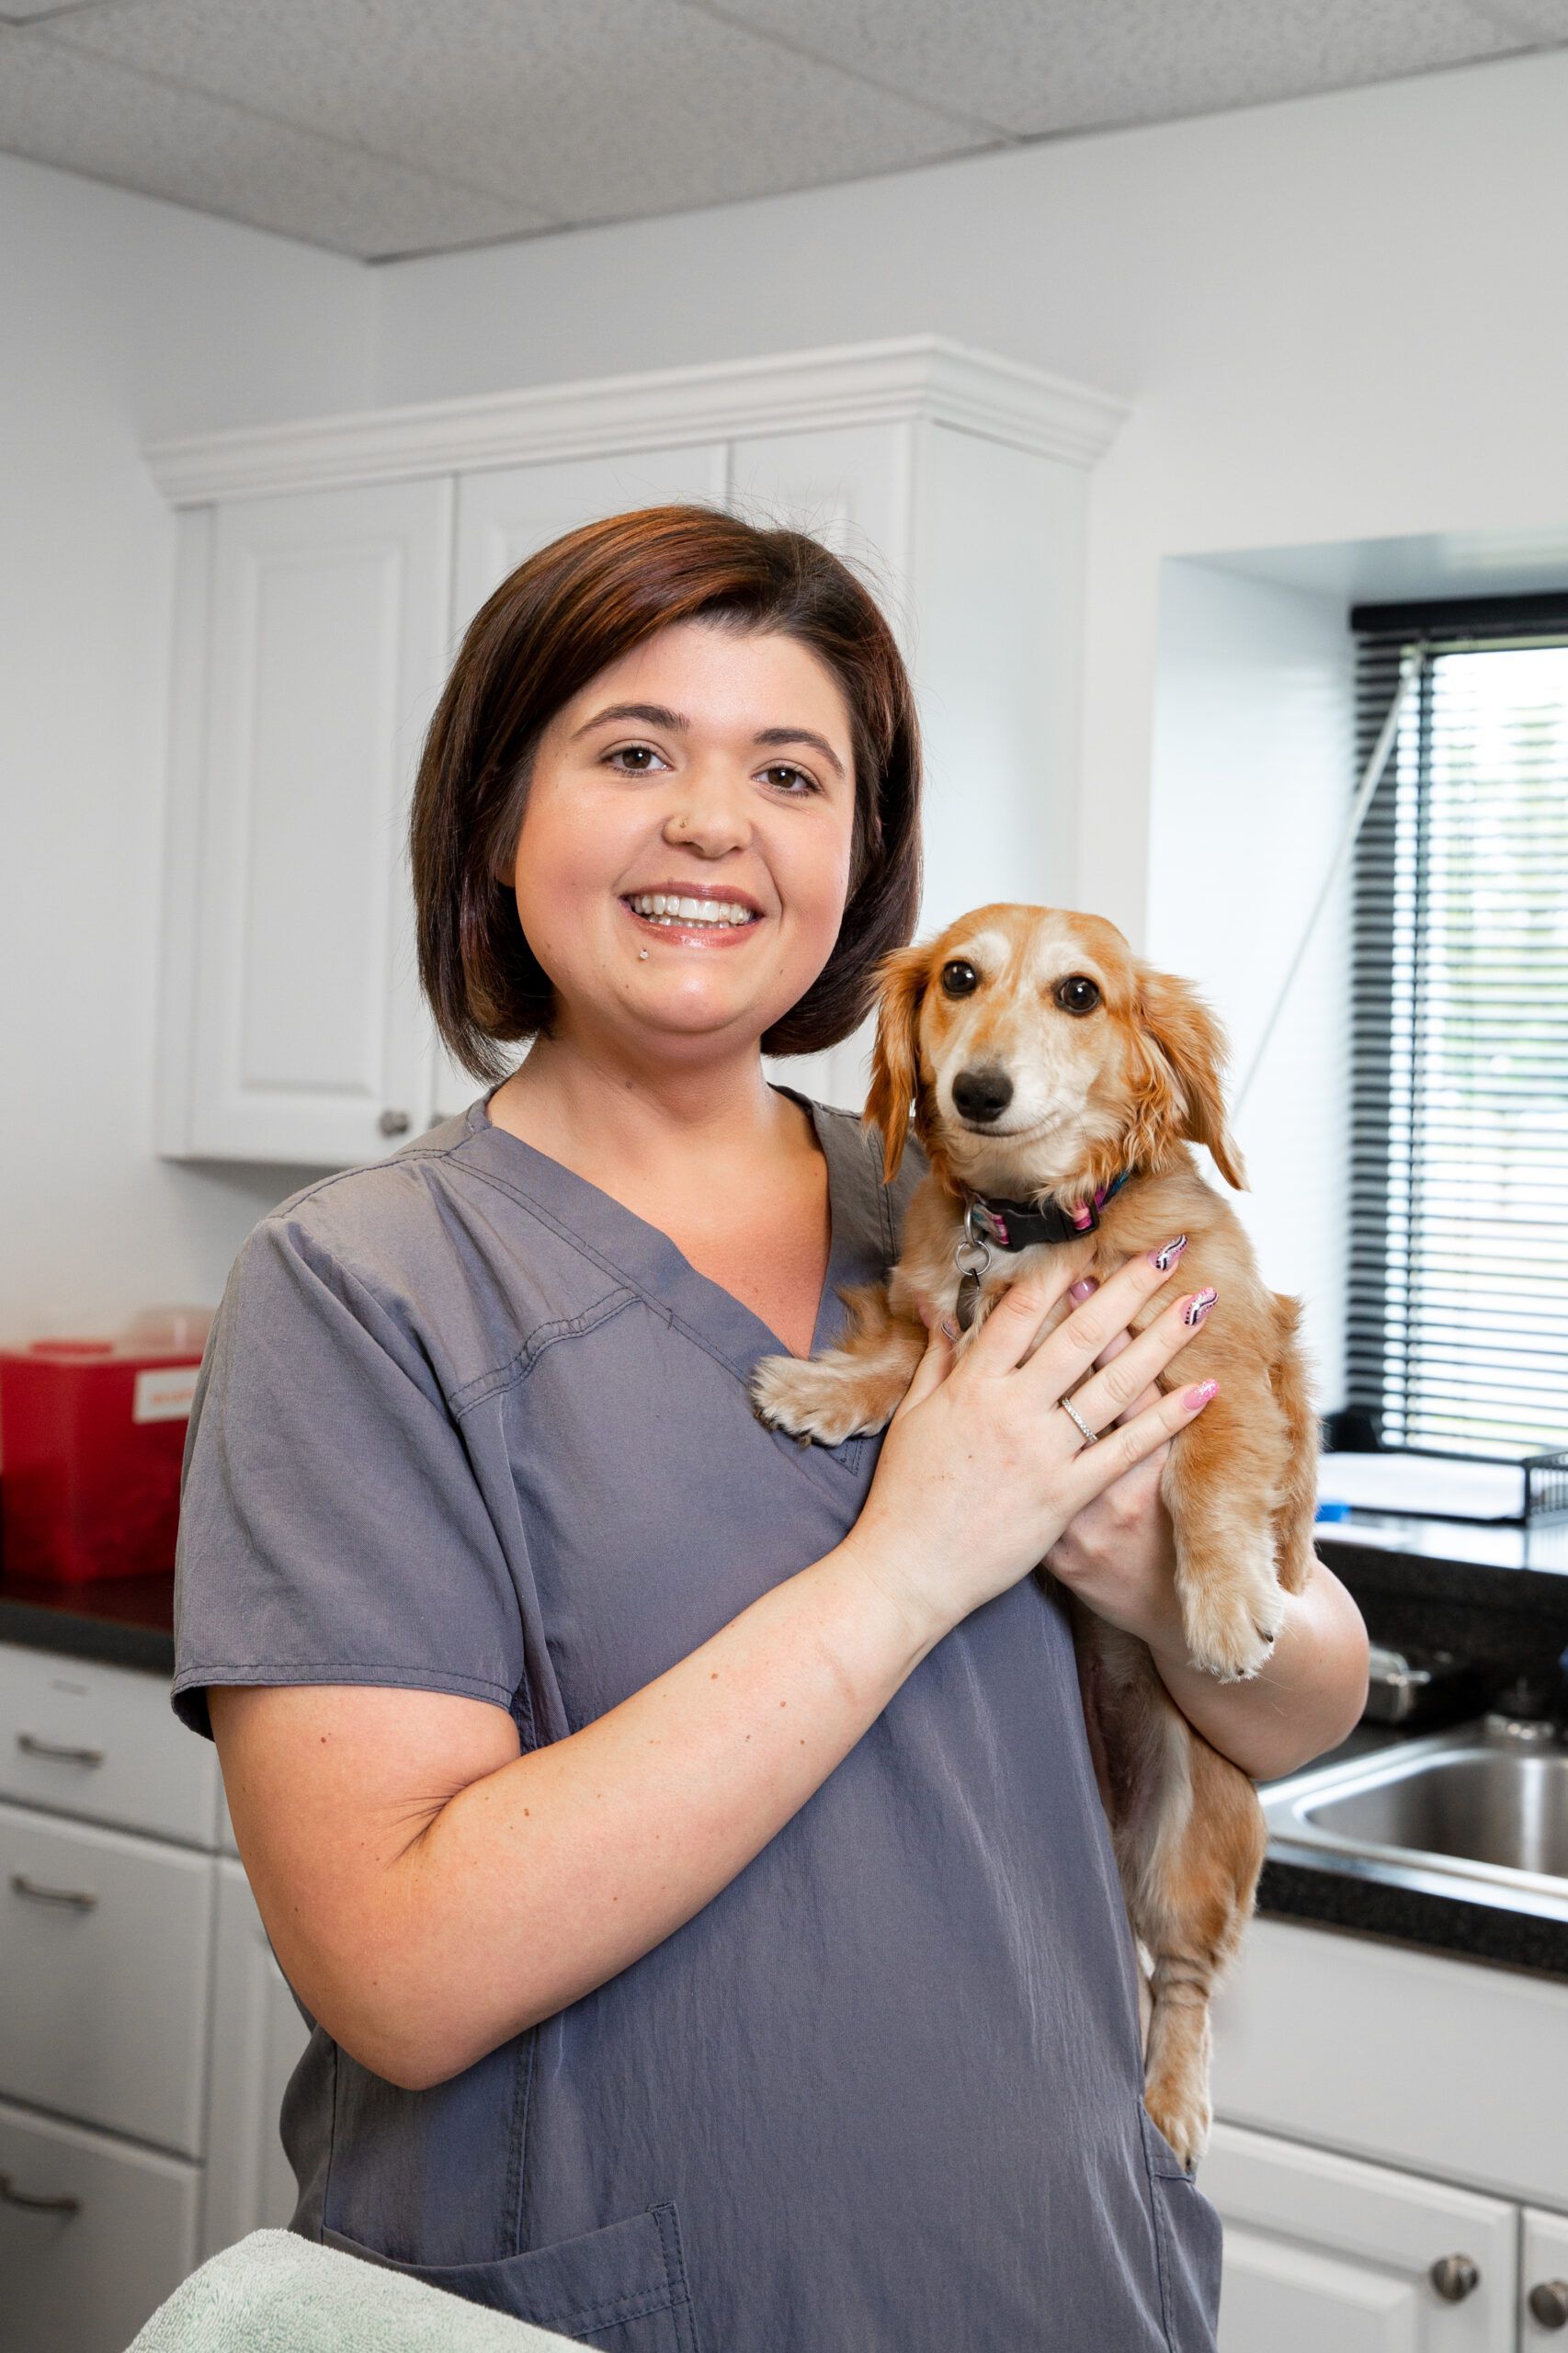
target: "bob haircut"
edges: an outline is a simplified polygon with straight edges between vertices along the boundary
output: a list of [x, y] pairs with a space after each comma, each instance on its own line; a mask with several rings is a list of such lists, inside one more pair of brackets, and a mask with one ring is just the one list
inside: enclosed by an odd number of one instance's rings
[[516, 849], [535, 751], [548, 722], [597, 675], [664, 627], [695, 619], [744, 631], [780, 631], [806, 645], [837, 678], [850, 711], [855, 790], [850, 876], [841, 926], [827, 962], [802, 997], [761, 1036], [760, 1051], [780, 1057], [823, 1050], [852, 1035], [874, 1000], [878, 960], [909, 941], [919, 911], [921, 755], [912, 685], [889, 625], [872, 596], [846, 564], [813, 538], [790, 529], [759, 527], [723, 510], [683, 503], [630, 511], [585, 525], [538, 551], [503, 582], [472, 620], [425, 739], [412, 804], [409, 833], [421, 983], [448, 1049], [472, 1075], [493, 1084], [513, 1066], [497, 1045], [550, 1033], [554, 990], [522, 931], [512, 890], [495, 878]]

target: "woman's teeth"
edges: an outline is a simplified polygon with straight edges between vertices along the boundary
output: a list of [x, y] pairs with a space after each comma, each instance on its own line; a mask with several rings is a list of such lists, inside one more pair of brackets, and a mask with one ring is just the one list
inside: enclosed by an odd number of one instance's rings
[[734, 903], [671, 896], [658, 892], [630, 896], [625, 903], [643, 917], [665, 924], [710, 924], [734, 928], [757, 919], [749, 910]]

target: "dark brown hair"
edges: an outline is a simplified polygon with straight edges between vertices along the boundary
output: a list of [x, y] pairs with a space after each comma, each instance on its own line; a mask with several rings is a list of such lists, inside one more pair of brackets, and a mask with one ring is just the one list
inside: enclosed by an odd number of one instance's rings
[[835, 674], [850, 710], [856, 794], [849, 884], [839, 932], [828, 961], [801, 1000], [761, 1035], [760, 1050], [770, 1056], [818, 1051], [851, 1035], [872, 1003], [877, 960], [910, 940], [920, 902], [920, 745], [911, 682], [889, 625], [869, 591], [846, 564], [813, 538], [789, 529], [761, 527], [716, 507], [675, 504], [622, 513], [584, 526], [538, 551], [503, 582], [471, 622], [425, 741], [412, 806], [409, 834], [421, 983], [446, 1045], [468, 1072], [490, 1084], [511, 1067], [496, 1043], [549, 1032], [553, 990], [522, 931], [512, 890], [494, 878], [516, 848], [534, 753], [548, 722], [602, 670], [665, 626], [692, 619], [793, 636]]

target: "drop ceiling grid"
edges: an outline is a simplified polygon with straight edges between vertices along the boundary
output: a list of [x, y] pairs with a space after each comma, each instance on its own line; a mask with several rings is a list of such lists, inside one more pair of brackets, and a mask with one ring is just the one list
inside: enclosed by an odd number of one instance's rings
[[1315, 0], [1312, 9], [1261, 9], [1251, 0], [0, 0], [0, 148], [372, 260], [829, 185], [1066, 132], [1166, 119], [1474, 63], [1568, 40], [1568, 0]]

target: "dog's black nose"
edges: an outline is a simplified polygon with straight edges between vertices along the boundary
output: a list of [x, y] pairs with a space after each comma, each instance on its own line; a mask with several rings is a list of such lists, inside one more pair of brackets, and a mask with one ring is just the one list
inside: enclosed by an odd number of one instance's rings
[[962, 1072], [953, 1081], [952, 1093], [955, 1105], [962, 1117], [971, 1121], [989, 1122], [998, 1117], [1011, 1100], [1014, 1090], [1012, 1081], [1003, 1070], [993, 1067]]

